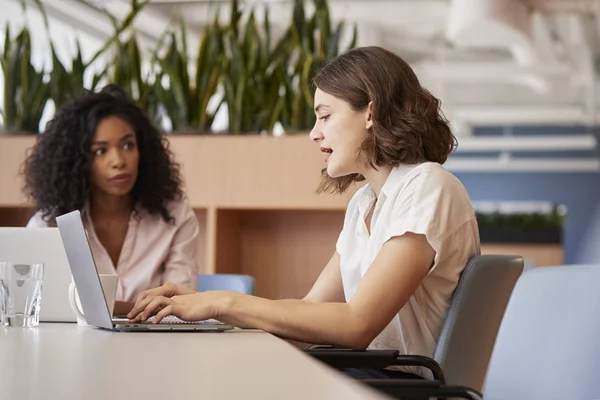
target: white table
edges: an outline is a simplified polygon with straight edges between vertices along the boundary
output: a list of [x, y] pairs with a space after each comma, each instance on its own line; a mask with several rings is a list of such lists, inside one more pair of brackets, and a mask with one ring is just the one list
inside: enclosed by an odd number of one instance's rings
[[137, 399], [194, 400], [211, 399], [271, 399], [275, 400], [312, 399], [374, 400], [385, 399], [382, 395], [328, 368], [288, 343], [269, 334], [260, 331], [238, 330], [225, 333], [120, 333], [91, 328], [79, 327], [75, 324], [42, 324], [34, 329], [0, 328], [0, 398], [4, 400], [52, 399], [61, 400]]

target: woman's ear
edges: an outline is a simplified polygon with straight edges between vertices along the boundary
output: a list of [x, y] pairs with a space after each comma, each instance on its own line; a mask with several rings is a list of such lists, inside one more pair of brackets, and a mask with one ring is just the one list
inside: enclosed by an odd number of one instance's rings
[[372, 106], [372, 102], [371, 100], [368, 104], [366, 112], [366, 129], [371, 129], [373, 126], [373, 119]]

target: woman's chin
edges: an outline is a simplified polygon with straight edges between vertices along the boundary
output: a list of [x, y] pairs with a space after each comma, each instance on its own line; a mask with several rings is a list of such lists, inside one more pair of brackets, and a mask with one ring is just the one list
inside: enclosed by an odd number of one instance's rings
[[336, 167], [336, 166], [331, 164], [327, 166], [327, 175], [331, 178], [339, 178], [350, 174], [352, 172], [348, 172]]

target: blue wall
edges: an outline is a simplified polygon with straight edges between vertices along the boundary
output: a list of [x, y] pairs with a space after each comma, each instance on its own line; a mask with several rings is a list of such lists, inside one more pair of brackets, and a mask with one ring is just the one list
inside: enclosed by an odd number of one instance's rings
[[586, 240], [589, 234], [600, 229], [600, 173], [465, 173], [455, 174], [463, 183], [468, 191], [472, 201], [493, 200], [505, 201], [510, 200], [541, 201], [550, 201], [556, 204], [562, 204], [567, 207], [568, 217], [564, 232], [565, 263], [582, 263], [593, 262], [600, 263], [600, 259], [589, 260], [594, 257], [594, 253], [589, 247], [594, 245], [590, 240]]
[[[566, 173], [520, 173], [514, 172], [500, 173], [468, 173], [462, 172], [455, 175], [462, 181], [470, 195], [472, 201], [508, 201], [512, 200], [523, 201], [548, 201], [566, 206], [568, 214], [567, 222], [564, 231], [565, 263], [600, 263], [600, 249], [596, 249], [600, 244], [600, 172]], [[514, 135], [565, 134], [590, 132], [589, 128], [581, 126], [561, 127], [518, 127], [513, 129]], [[483, 127], [475, 130], [475, 135], [497, 135], [502, 133], [502, 128], [494, 127]], [[583, 154], [573, 153], [563, 154], [570, 157], [600, 155], [598, 149]], [[539, 153], [531, 156], [560, 156], [556, 154]], [[594, 133], [599, 137], [597, 128]]]

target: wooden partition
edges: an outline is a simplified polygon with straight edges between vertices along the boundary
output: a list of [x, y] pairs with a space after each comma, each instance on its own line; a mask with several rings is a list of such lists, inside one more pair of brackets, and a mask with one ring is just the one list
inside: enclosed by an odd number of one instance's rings
[[[315, 144], [305, 135], [281, 137], [259, 136], [174, 136], [170, 137], [171, 147], [181, 167], [190, 204], [195, 210], [200, 226], [200, 238], [198, 246], [199, 273], [241, 273], [255, 276], [258, 295], [270, 298], [301, 297], [307, 292], [335, 250], [335, 243], [342, 227], [345, 208], [356, 186], [343, 195], [316, 194], [324, 157]], [[0, 226], [24, 226], [32, 213], [22, 192], [22, 182], [19, 172], [28, 148], [32, 146], [35, 139], [30, 136], [0, 136]], [[515, 248], [503, 244], [503, 249], [483, 246], [484, 252], [504, 251], [509, 252]]]

